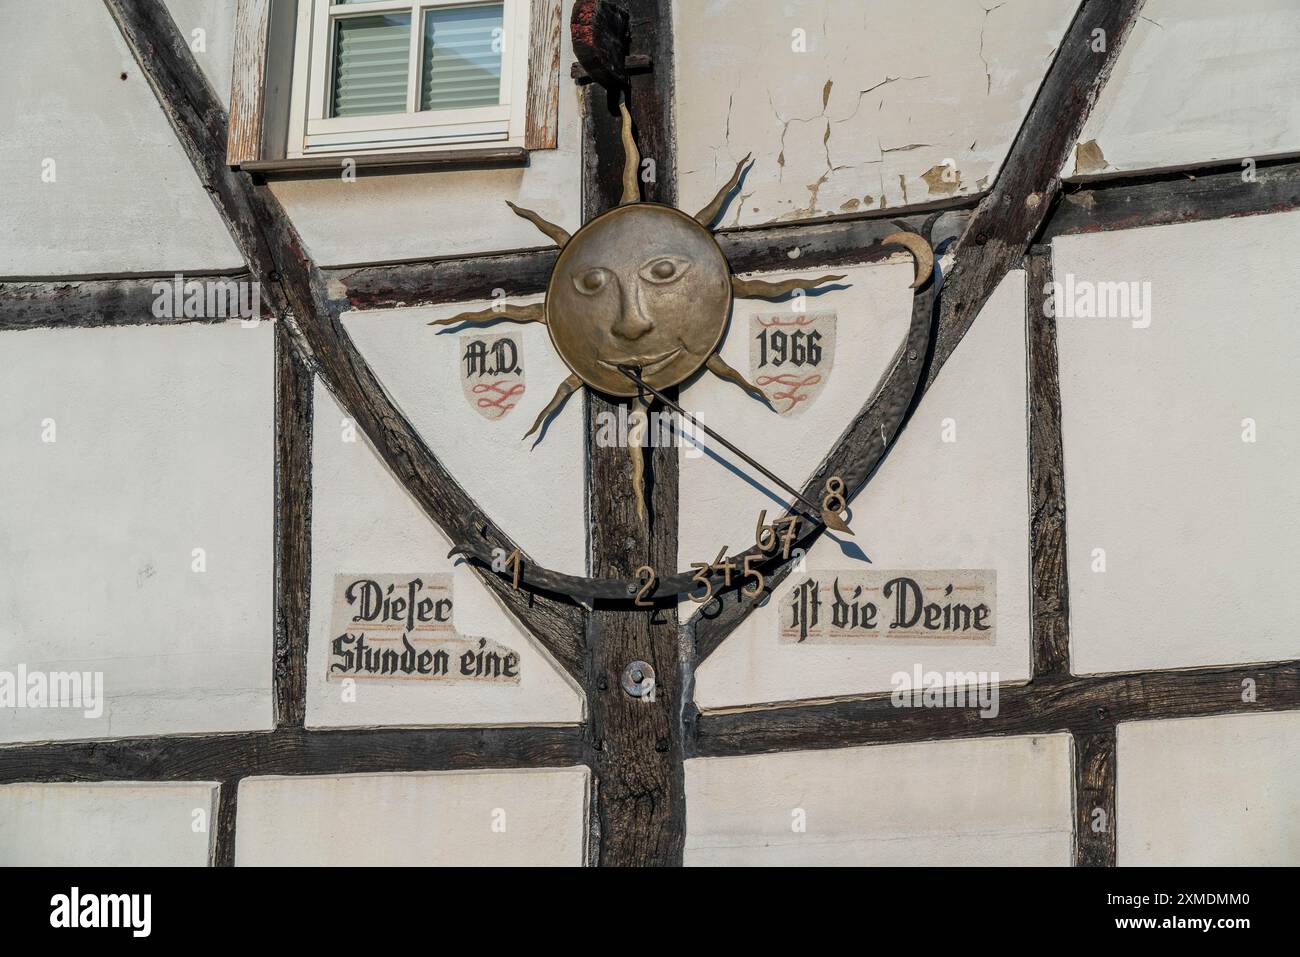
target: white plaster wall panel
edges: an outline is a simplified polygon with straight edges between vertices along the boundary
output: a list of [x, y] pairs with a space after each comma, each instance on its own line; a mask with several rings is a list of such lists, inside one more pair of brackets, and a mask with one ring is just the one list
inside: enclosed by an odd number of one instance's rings
[[373, 174], [363, 172], [351, 183], [338, 178], [272, 181], [271, 189], [284, 205], [316, 262], [323, 266], [462, 255], [551, 244], [533, 225], [512, 213], [505, 201], [510, 200], [575, 233], [581, 222], [581, 121], [579, 111], [579, 89], [568, 76], [568, 67], [574, 60], [568, 27], [572, 4], [566, 1], [563, 10], [557, 149], [531, 151], [526, 167]]
[[686, 761], [687, 825], [685, 864], [698, 866], [1067, 866], [1072, 854], [1071, 748], [1068, 734], [1031, 737], [1001, 737]]
[[[1287, 601], [1300, 560], [1300, 441], [1292, 411], [1300, 406], [1300, 388], [1291, 358], [1300, 342], [1292, 307], [1300, 290], [1291, 252], [1300, 237], [1300, 213], [1064, 238], [1056, 242], [1055, 275], [1062, 284], [1073, 276], [1076, 303], [1089, 282], [1150, 282], [1150, 325], [1135, 329], [1144, 319], [1060, 318], [1058, 324], [1061, 380], [1073, 671], [1077, 674], [1300, 658], [1300, 640]], [[1256, 442], [1243, 442], [1245, 418], [1256, 421]], [[1105, 572], [1094, 571], [1096, 549], [1104, 549]]]
[[1292, 152], [1300, 148], [1300, 6], [1292, 0], [1148, 0], [1079, 139], [1100, 152], [1072, 158], [1064, 171], [1065, 175], [1131, 171]]
[[219, 787], [210, 783], [170, 782], [143, 783], [113, 782], [92, 784], [17, 784], [0, 787], [0, 866], [77, 867], [202, 867], [208, 864]]
[[[345, 313], [345, 328], [386, 389], [431, 448], [469, 495], [541, 565], [580, 575], [585, 569], [583, 466], [584, 454], [582, 395], [574, 395], [552, 419], [543, 438], [523, 436], [570, 372], [556, 353], [544, 324], [505, 321], [486, 326], [432, 327], [428, 322], [492, 305], [488, 300], [428, 308]], [[464, 347], [461, 335], [499, 334], [508, 332], [519, 337], [526, 390], [509, 415], [491, 422], [470, 406], [460, 382]], [[514, 302], [541, 301], [519, 297]]]
[[[468, 569], [445, 558], [451, 546], [376, 456], [358, 429], [356, 442], [342, 441], [342, 411], [320, 383], [315, 388], [314, 430], [311, 625], [308, 654], [308, 725], [315, 726], [440, 725], [510, 724], [528, 725], [577, 723], [583, 718], [581, 693]], [[419, 681], [358, 680], [355, 701], [344, 701], [340, 683], [326, 681], [335, 575], [358, 573], [402, 573], [454, 571], [455, 627], [463, 634], [487, 637], [502, 643], [520, 655], [520, 684], [448, 684]], [[469, 412], [485, 427], [492, 424]]]
[[[1003, 683], [1029, 678], [1029, 614], [1026, 342], [1023, 273], [1013, 271], [995, 292], [935, 382], [885, 462], [853, 504], [851, 524], [857, 536], [844, 542], [824, 535], [806, 557], [807, 570], [995, 569], [997, 582], [997, 636], [993, 645], [952, 641], [859, 645], [782, 644], [778, 637], [780, 603], [803, 576], [794, 573], [774, 591], [773, 599], [750, 615], [697, 671], [696, 700], [703, 709], [892, 690], [891, 677], [900, 670], [997, 672]], [[837, 397], [828, 392], [816, 401], [835, 400], [835, 422], [809, 427], [812, 439], [801, 437], [804, 419], [778, 420], [749, 399], [753, 413], [695, 398], [696, 389], [721, 388], [703, 382], [682, 398], [686, 409], [702, 408], [758, 460], [789, 475], [796, 486], [819, 464], [834, 440], [863, 405], [904, 333], [906, 303], [893, 303], [886, 312], [842, 308], [838, 347], [860, 350], [840, 357], [831, 378], [844, 377], [853, 387]], [[773, 504], [708, 457], [692, 459], [682, 455], [680, 565], [712, 560], [721, 544], [751, 545], [758, 511]], [[850, 279], [857, 285], [862, 272], [883, 272], [887, 287], [907, 296], [906, 271], [892, 265], [855, 271]], [[943, 442], [946, 419], [954, 419], [956, 442]], [[854, 322], [864, 323], [860, 344], [849, 341]]]
[[1117, 734], [1117, 863], [1122, 866], [1296, 866], [1300, 860], [1300, 732], [1300, 712], [1291, 711], [1119, 724]]
[[195, 59], [224, 106], [228, 109], [231, 86], [234, 54], [234, 28], [237, 3], [232, 0], [164, 0], [166, 6], [181, 33], [187, 38]]
[[[250, 777], [240, 781], [236, 838], [237, 866], [581, 866], [585, 859], [588, 776], [586, 768], [359, 775], [328, 777]], [[358, 826], [360, 808], [364, 819], [383, 826]]]
[[[7, 171], [0, 204], [0, 275], [27, 276], [214, 269], [240, 265], [242, 260], [114, 22], [102, 4], [68, 0], [46, 0], [37, 4], [0, 4], [0, 53], [7, 75], [6, 95], [0, 99], [0, 160]], [[48, 159], [54, 161], [55, 182], [42, 181]]]
[[[712, 0], [674, 5], [679, 191], [684, 208], [701, 209], [731, 174], [737, 161], [752, 151], [757, 159], [725, 221], [729, 225], [756, 224], [926, 202], [985, 189], [997, 172], [1078, 5], [1072, 0], [1011, 0], [998, 4], [967, 0]], [[806, 34], [806, 52], [795, 52], [796, 29]]]
[[[11, 741], [249, 730], [269, 727], [273, 596], [273, 333], [269, 322], [248, 328], [234, 322], [217, 325], [6, 332], [0, 349], [0, 460], [5, 463], [6, 492], [0, 512], [0, 669], [102, 672], [105, 701], [101, 717], [87, 720], [82, 709], [0, 709], [0, 740]], [[204, 548], [205, 571], [194, 571], [195, 548]]]

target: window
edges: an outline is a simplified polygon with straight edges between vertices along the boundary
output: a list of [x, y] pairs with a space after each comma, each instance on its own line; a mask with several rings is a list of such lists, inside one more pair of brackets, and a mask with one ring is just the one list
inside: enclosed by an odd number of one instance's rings
[[524, 146], [528, 85], [529, 1], [522, 0], [300, 0], [286, 156], [293, 158], [365, 151], [421, 151], [477, 144]]

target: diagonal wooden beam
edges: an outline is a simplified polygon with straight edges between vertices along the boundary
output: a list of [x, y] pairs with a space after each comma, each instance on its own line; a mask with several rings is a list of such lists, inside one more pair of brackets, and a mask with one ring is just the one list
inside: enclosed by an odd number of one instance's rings
[[[453, 542], [471, 540], [512, 551], [517, 545], [490, 521], [434, 455], [411, 424], [394, 405], [330, 307], [326, 283], [279, 202], [265, 185], [256, 185], [248, 173], [230, 170], [226, 164], [227, 117], [162, 0], [104, 0], [203, 184], [263, 288], [306, 360], [365, 434], [372, 447], [424, 511]], [[580, 679], [584, 669], [583, 617], [580, 609], [569, 601], [542, 595], [524, 595], [492, 575], [476, 570], [488, 587], [570, 675]]]
[[[993, 188], [977, 207], [956, 247], [954, 266], [941, 286], [938, 325], [922, 387], [927, 389], [1009, 269], [1019, 261], [1048, 216], [1060, 186], [1060, 173], [1143, 5], [1144, 0], [1083, 0], [1004, 162]], [[886, 429], [887, 438], [878, 443], [863, 434], [866, 426], [886, 420], [915, 371], [911, 362], [896, 360], [871, 398], [815, 472], [813, 484], [844, 469], [853, 470], [855, 481], [849, 484], [851, 494], [858, 493], [896, 441], [898, 430]], [[694, 636], [697, 662], [704, 660], [760, 603], [735, 596], [720, 609], [705, 605], [687, 624]], [[763, 598], [789, 573], [789, 562], [773, 572]]]
[[941, 298], [939, 330], [927, 385], [932, 382], [995, 289], [1028, 248], [1044, 224], [1061, 188], [1060, 175], [1141, 11], [1145, 0], [1083, 0], [1043, 81], [988, 195], [979, 205], [956, 247], [954, 266], [946, 278]]

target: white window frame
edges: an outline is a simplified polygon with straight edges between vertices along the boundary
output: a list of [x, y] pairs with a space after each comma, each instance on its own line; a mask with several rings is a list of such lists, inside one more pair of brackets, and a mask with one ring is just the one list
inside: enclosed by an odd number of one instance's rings
[[[417, 111], [423, 35], [423, 13], [432, 8], [476, 6], [493, 0], [374, 0], [370, 2], [340, 4], [327, 0], [299, 0], [287, 154], [288, 158], [364, 152], [405, 152], [452, 149], [471, 144], [524, 146], [527, 107], [530, 0], [504, 0], [500, 105], [487, 107]], [[412, 27], [406, 113], [329, 118], [333, 21], [338, 18], [380, 13], [410, 13]]]

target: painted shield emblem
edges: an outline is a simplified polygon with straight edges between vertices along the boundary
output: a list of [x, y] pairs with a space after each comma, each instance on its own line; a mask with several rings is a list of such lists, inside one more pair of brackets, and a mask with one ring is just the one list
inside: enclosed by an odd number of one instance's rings
[[836, 315], [833, 311], [802, 314], [759, 314], [751, 316], [750, 357], [750, 380], [764, 392], [780, 416], [797, 415], [811, 404], [824, 388], [833, 364], [836, 333]]
[[502, 419], [514, 409], [524, 394], [525, 387], [521, 337], [514, 333], [493, 335], [465, 335], [460, 337], [461, 355], [460, 368], [463, 392], [470, 405], [484, 417], [494, 421]]

